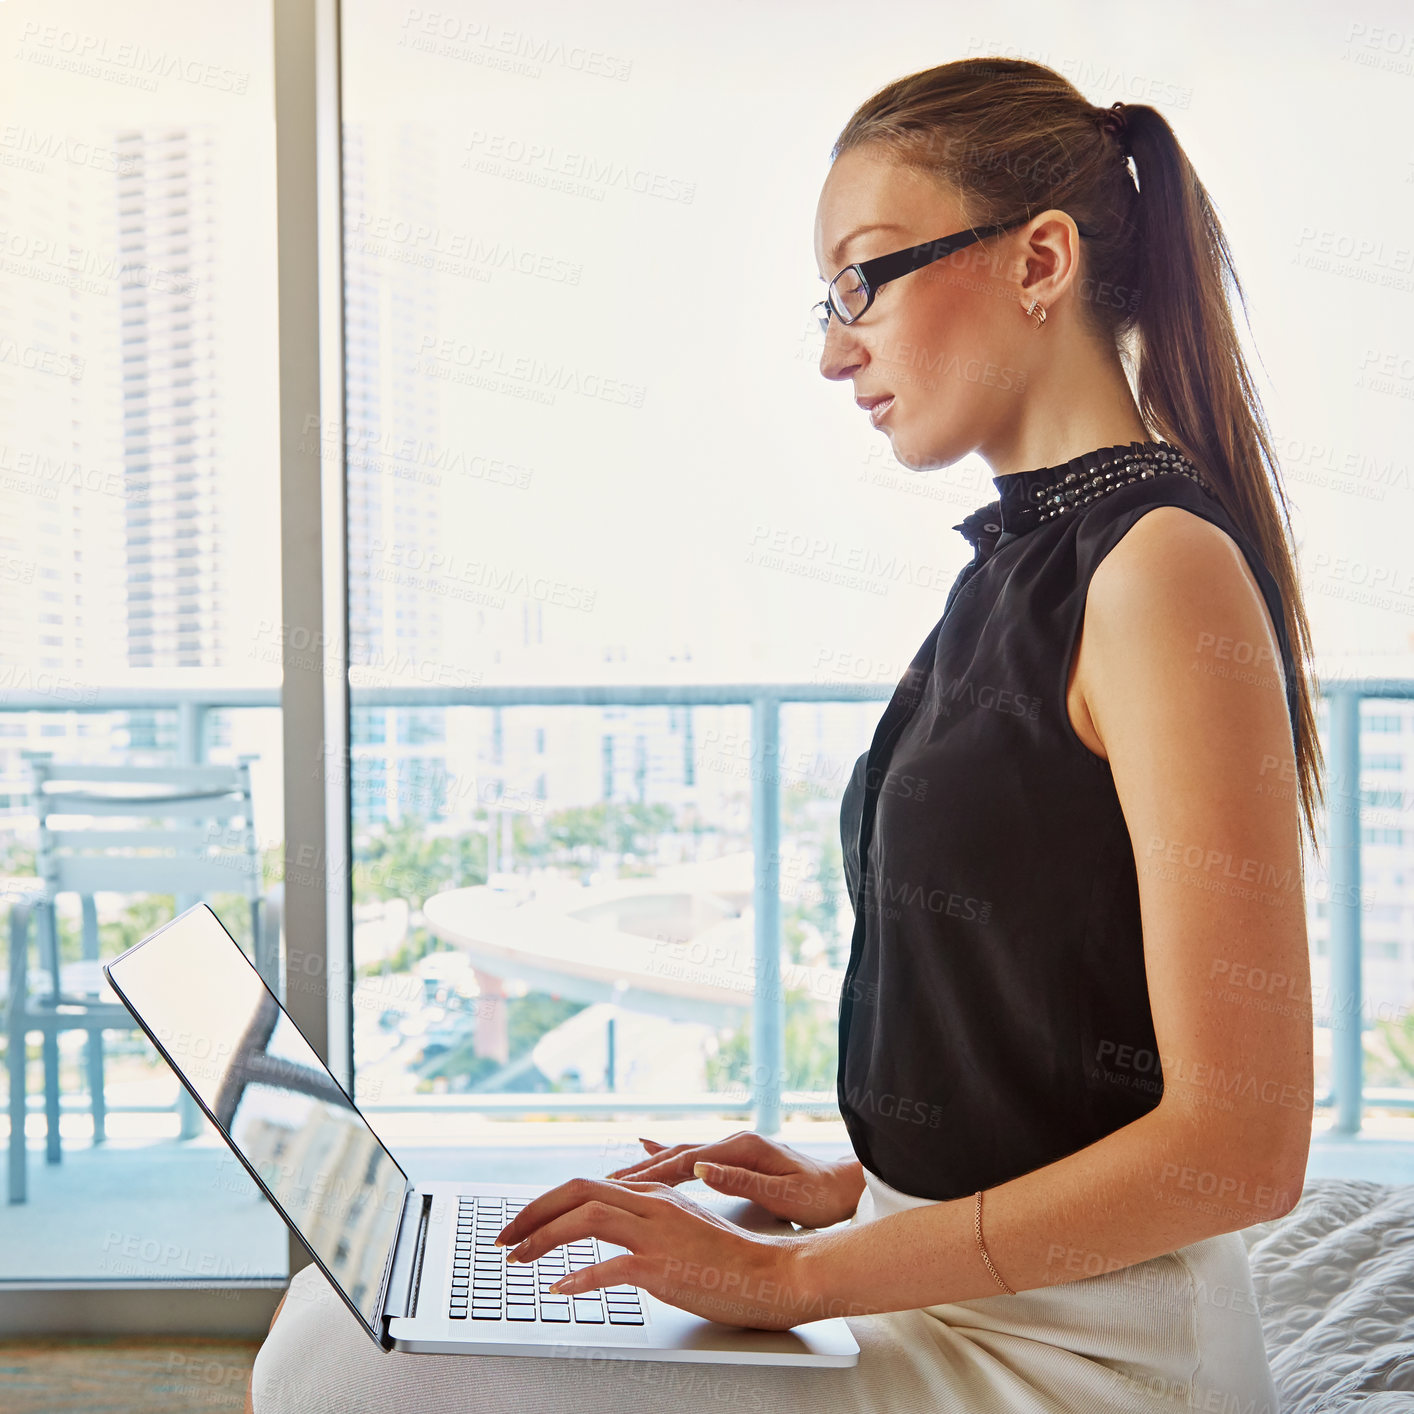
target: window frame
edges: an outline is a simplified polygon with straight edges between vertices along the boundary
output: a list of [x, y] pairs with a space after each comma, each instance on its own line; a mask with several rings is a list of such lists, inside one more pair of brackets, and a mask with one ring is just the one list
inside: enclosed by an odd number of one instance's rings
[[[280, 550], [283, 624], [311, 627], [308, 637], [285, 633], [282, 694], [285, 864], [285, 990], [288, 1010], [320, 1056], [352, 1094], [352, 882], [348, 861], [352, 835], [347, 771], [324, 771], [324, 793], [308, 791], [309, 763], [321, 757], [347, 761], [350, 735], [346, 505], [342, 437], [308, 437], [307, 420], [313, 409], [321, 429], [344, 426], [340, 0], [271, 0], [275, 112]], [[0, 1281], [0, 1330], [12, 1337], [105, 1335], [263, 1338], [291, 1278], [311, 1260], [302, 1242], [289, 1234], [289, 1275], [245, 1279]]]

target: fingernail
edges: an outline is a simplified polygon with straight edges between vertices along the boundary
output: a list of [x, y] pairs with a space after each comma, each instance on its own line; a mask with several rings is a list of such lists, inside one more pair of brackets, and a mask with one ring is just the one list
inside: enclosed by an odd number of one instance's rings
[[560, 1278], [548, 1287], [547, 1291], [551, 1293], [560, 1294], [563, 1292], [567, 1278]]
[[718, 1176], [719, 1170], [716, 1164], [700, 1161], [695, 1163], [693, 1168], [694, 1176], [704, 1179], [715, 1180]]

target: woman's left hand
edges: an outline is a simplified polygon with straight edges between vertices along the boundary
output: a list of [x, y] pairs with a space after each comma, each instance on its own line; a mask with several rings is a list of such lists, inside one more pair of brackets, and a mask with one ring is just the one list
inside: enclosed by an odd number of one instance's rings
[[592, 1236], [628, 1250], [563, 1278], [552, 1290], [574, 1294], [616, 1285], [638, 1286], [669, 1304], [715, 1321], [744, 1327], [778, 1330], [821, 1318], [826, 1311], [812, 1311], [815, 1299], [801, 1287], [799, 1256], [809, 1236], [768, 1236], [747, 1232], [666, 1183], [583, 1178], [570, 1180], [528, 1202], [498, 1236], [498, 1245], [512, 1244], [507, 1262], [529, 1262], [566, 1243]]

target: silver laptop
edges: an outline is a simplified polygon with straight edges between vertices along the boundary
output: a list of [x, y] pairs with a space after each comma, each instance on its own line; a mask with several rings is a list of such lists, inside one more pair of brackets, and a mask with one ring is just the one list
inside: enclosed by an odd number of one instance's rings
[[[569, 1243], [531, 1263], [507, 1265], [494, 1237], [518, 1210], [543, 1190], [532, 1185], [410, 1181], [208, 905], [199, 902], [104, 966], [113, 989], [379, 1347], [414, 1352], [627, 1358], [771, 1365], [853, 1366], [860, 1349], [843, 1318], [807, 1322], [785, 1331], [764, 1331], [710, 1321], [668, 1305], [638, 1287], [615, 1286], [584, 1296], [557, 1296], [546, 1290], [560, 1275], [627, 1250], [597, 1239]], [[712, 1208], [753, 1231], [790, 1233], [796, 1230], [753, 1203], [711, 1195]]]

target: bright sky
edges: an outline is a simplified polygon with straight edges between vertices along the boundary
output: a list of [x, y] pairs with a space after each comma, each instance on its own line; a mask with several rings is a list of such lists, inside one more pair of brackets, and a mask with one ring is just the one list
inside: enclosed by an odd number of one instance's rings
[[[593, 612], [547, 607], [547, 643], [625, 647], [644, 664], [689, 645], [699, 679], [808, 679], [832, 658], [869, 665], [841, 677], [894, 681], [934, 622], [968, 547], [950, 526], [994, 493], [980, 461], [922, 474], [900, 469], [843, 386], [821, 379], [805, 313], [819, 291], [811, 243], [813, 214], [831, 143], [855, 105], [885, 81], [937, 61], [993, 53], [1034, 57], [1066, 73], [1095, 103], [1150, 100], [1167, 114], [1219, 207], [1249, 299], [1259, 378], [1287, 472], [1318, 648], [1408, 654], [1414, 648], [1411, 479], [1414, 156], [1414, 28], [1394, 3], [1270, 8], [1245, 0], [1136, 9], [1131, 3], [950, 7], [910, 0], [874, 5], [730, 0], [688, 12], [648, 3], [405, 6], [355, 0], [345, 4], [346, 115], [366, 136], [370, 222], [414, 213], [391, 183], [418, 191], [437, 233], [385, 246], [384, 270], [407, 272], [428, 248], [512, 249], [523, 264], [445, 273], [427, 283], [439, 346], [441, 440], [531, 470], [529, 489], [451, 475], [441, 527], [450, 552], [560, 579], [595, 593]], [[11, 0], [0, 7], [0, 124], [97, 138], [116, 123], [211, 121], [221, 132], [223, 374], [229, 468], [248, 484], [251, 615], [273, 611], [275, 398], [267, 12], [263, 5]], [[642, 389], [641, 406], [565, 390], [541, 403], [462, 381], [480, 363], [565, 368], [587, 386]], [[393, 155], [400, 123], [430, 138], [440, 159], [422, 189]], [[811, 573], [811, 565], [862, 557], [911, 567], [852, 587]], [[820, 547], [776, 569], [746, 563], [753, 544], [772, 534]], [[647, 192], [603, 178], [556, 190], [582, 156], [644, 176]], [[143, 92], [129, 46], [181, 59]], [[492, 172], [461, 166], [468, 153], [499, 163]]]

